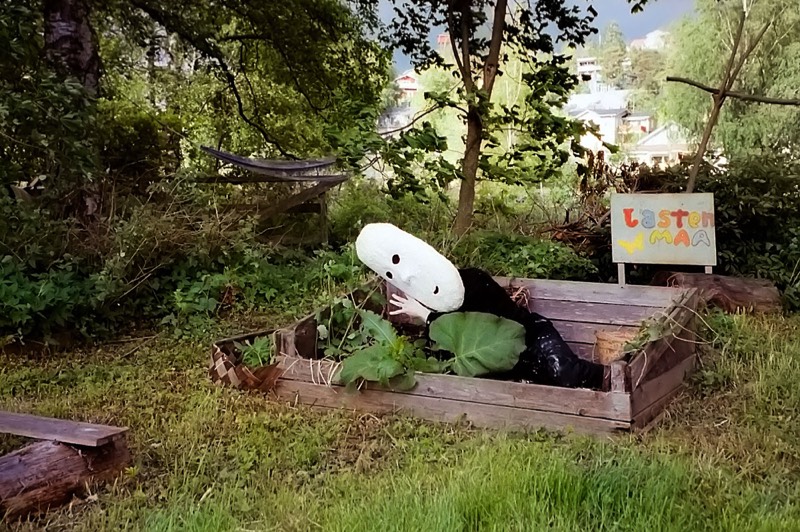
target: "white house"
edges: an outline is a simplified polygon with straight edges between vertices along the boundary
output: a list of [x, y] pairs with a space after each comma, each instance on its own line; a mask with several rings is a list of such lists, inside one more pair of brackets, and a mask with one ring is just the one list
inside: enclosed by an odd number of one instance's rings
[[616, 144], [620, 143], [619, 133], [623, 123], [623, 119], [627, 113], [627, 109], [586, 109], [573, 117], [587, 123], [594, 124], [597, 128], [600, 138], [590, 133], [583, 136], [580, 143], [584, 147], [593, 151], [608, 151], [601, 143]]
[[691, 146], [677, 125], [673, 123], [668, 123], [655, 129], [628, 150], [627, 156], [630, 161], [642, 163], [651, 166], [663, 166], [678, 163], [682, 157], [692, 153]]

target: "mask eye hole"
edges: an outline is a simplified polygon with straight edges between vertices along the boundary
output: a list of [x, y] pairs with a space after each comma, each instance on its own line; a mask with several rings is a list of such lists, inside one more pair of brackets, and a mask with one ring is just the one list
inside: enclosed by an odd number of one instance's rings
[[433, 293], [434, 293], [434, 295], [438, 294], [439, 290], [439, 288], [440, 287], [436, 286]]
[[392, 262], [393, 264], [397, 264], [400, 262], [400, 258], [399, 255], [395, 254], [392, 258]]
[[392, 277], [393, 277], [391, 272], [386, 272], [386, 277], [390, 279], [392, 279]]

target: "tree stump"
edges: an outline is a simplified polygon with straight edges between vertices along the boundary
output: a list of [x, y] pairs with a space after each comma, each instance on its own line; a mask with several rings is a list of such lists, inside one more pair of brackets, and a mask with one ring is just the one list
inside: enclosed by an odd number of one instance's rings
[[98, 447], [73, 446], [52, 441], [41, 441], [0, 457], [0, 514], [6, 522], [22, 517], [45, 512], [49, 509], [69, 502], [74, 495], [83, 495], [92, 483], [110, 481], [129, 464], [131, 458], [124, 436]]
[[664, 286], [695, 287], [701, 289], [701, 296], [708, 305], [718, 307], [726, 312], [733, 313], [739, 311], [758, 313], [772, 313], [781, 312], [783, 308], [779, 291], [772, 282], [762, 279], [733, 277], [714, 274], [675, 272], [664, 271], [656, 273], [650, 285]]

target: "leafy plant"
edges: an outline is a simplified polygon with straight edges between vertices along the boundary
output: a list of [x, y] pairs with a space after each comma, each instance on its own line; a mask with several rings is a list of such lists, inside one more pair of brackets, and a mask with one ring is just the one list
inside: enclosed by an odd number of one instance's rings
[[458, 375], [472, 377], [511, 370], [519, 360], [519, 356], [525, 348], [525, 329], [521, 324], [492, 314], [473, 312], [447, 313], [432, 322], [430, 328], [430, 338], [436, 342], [434, 349], [450, 351], [455, 357], [446, 364]]
[[242, 361], [246, 366], [255, 367], [269, 365], [272, 361], [273, 352], [271, 338], [267, 336], [255, 338], [252, 343], [248, 340], [243, 343], [235, 342], [235, 346], [240, 352], [242, 356]]
[[363, 342], [364, 347], [354, 350], [343, 359], [338, 379], [351, 390], [362, 380], [375, 382], [398, 389], [412, 389], [416, 383], [414, 371], [433, 372], [440, 372], [446, 367], [434, 358], [426, 356], [422, 348], [425, 343], [424, 339], [411, 342], [407, 337], [397, 334], [392, 324], [369, 310], [355, 309], [360, 320], [360, 326], [353, 334]]

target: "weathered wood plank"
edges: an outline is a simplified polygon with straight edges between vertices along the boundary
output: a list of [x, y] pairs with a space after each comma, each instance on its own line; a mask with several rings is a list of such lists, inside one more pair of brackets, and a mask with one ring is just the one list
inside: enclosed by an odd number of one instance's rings
[[322, 182], [312, 187], [303, 190], [293, 195], [283, 199], [274, 204], [271, 208], [267, 208], [260, 212], [259, 216], [261, 220], [265, 220], [282, 213], [291, 208], [316, 198], [328, 190], [342, 183], [346, 178], [336, 181], [328, 181]]
[[631, 397], [626, 392], [628, 391], [630, 386], [626, 378], [626, 370], [627, 362], [617, 360], [611, 363], [610, 368], [611, 375], [610, 376], [611, 384], [610, 389], [612, 392], [625, 393], [627, 397]]
[[572, 342], [590, 344], [593, 346], [596, 340], [595, 333], [596, 330], [615, 330], [634, 331], [638, 330], [639, 326], [607, 325], [558, 320], [550, 320], [566, 342]]
[[51, 508], [69, 502], [75, 494], [85, 494], [92, 483], [113, 480], [130, 462], [131, 457], [124, 437], [98, 447], [86, 447], [76, 448], [63, 444], [50, 441], [38, 442], [8, 454], [0, 458], [0, 517], [6, 522], [33, 514], [44, 512]]
[[675, 388], [666, 395], [657, 400], [657, 401], [636, 414], [632, 421], [632, 429], [639, 431], [642, 430], [649, 430], [653, 425], [657, 424], [657, 419], [663, 416], [665, 408], [685, 389], [685, 383], [680, 383], [682, 384]]
[[118, 427], [51, 418], [33, 415], [0, 411], [0, 433], [6, 433], [35, 439], [55, 441], [90, 447], [97, 447], [110, 442], [124, 435], [128, 431], [127, 427]]
[[564, 320], [579, 322], [613, 325], [626, 325], [637, 326], [645, 319], [657, 311], [656, 307], [598, 303], [590, 303], [549, 299], [531, 299], [529, 309], [553, 320]]
[[695, 353], [690, 353], [673, 368], [659, 376], [649, 381], [643, 383], [631, 393], [631, 399], [633, 415], [634, 418], [655, 404], [660, 402], [664, 397], [669, 395], [684, 385], [687, 376], [693, 371], [697, 359]]
[[[573, 415], [629, 421], [631, 417], [630, 394], [594, 391], [587, 389], [574, 389], [487, 379], [466, 378], [458, 376], [417, 373], [417, 385], [411, 390], [404, 391], [394, 390], [390, 393], [444, 398], [458, 401], [557, 412]], [[329, 360], [310, 360], [282, 357], [278, 367], [283, 370], [282, 379], [322, 384], [331, 384], [339, 365]], [[367, 388], [381, 391], [388, 391], [375, 384], [370, 384]]]
[[656, 308], [663, 308], [669, 306], [673, 300], [682, 294], [684, 290], [675, 288], [633, 285], [620, 286], [616, 284], [569, 281], [541, 280], [520, 279], [507, 277], [494, 277], [503, 286], [528, 286], [532, 299], [545, 299], [591, 303], [600, 303], [645, 306], [650, 306]]
[[375, 390], [365, 390], [354, 394], [346, 393], [343, 387], [319, 385], [300, 381], [281, 380], [273, 392], [281, 400], [317, 407], [339, 408], [379, 414], [403, 413], [432, 421], [452, 423], [465, 420], [478, 427], [514, 429], [549, 428], [594, 434], [615, 432], [629, 429], [631, 423], [627, 422], [519, 408], [457, 401], [449, 399], [404, 394]]

